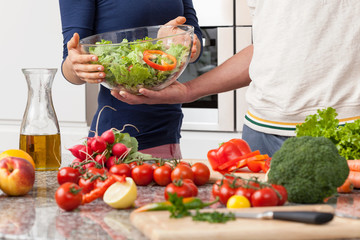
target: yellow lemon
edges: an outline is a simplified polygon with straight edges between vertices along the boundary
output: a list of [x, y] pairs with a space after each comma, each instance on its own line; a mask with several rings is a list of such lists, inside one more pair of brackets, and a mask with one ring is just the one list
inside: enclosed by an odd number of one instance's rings
[[0, 154], [0, 160], [6, 157], [16, 157], [25, 159], [31, 163], [35, 170], [35, 164], [33, 159], [30, 154], [29, 154], [25, 151], [18, 149], [10, 149], [5, 151]]
[[234, 195], [230, 197], [227, 202], [227, 208], [247, 208], [251, 207], [250, 201], [244, 196], [240, 195]]
[[126, 177], [126, 182], [117, 182], [111, 185], [105, 192], [103, 198], [104, 202], [110, 206], [117, 209], [122, 209], [132, 207], [137, 197], [137, 188], [135, 183], [132, 178]]

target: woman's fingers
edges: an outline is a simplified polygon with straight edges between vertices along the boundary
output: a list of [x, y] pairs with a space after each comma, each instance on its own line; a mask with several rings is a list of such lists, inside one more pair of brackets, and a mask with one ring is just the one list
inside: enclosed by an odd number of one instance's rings
[[74, 33], [73, 37], [68, 41], [67, 46], [68, 50], [76, 48], [79, 46], [79, 37], [78, 33]]
[[182, 16], [180, 16], [172, 20], [165, 24], [166, 25], [180, 25], [185, 23], [186, 22], [186, 18]]
[[72, 69], [81, 80], [90, 83], [98, 83], [104, 81], [105, 75], [103, 66], [98, 64], [92, 64], [90, 63], [98, 60], [97, 56], [93, 55], [87, 54], [82, 53], [79, 44], [79, 35], [76, 32], [71, 39], [67, 44], [68, 52], [68, 58], [72, 66]]

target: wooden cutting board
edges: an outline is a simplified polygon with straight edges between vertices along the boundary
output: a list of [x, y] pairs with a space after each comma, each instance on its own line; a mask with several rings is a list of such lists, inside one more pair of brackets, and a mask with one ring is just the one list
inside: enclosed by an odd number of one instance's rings
[[[184, 159], [182, 160], [191, 163], [189, 164], [193, 164], [196, 162], [201, 162], [205, 164], [209, 167], [210, 171], [210, 177], [209, 182], [212, 183], [219, 179], [222, 179], [223, 175], [220, 173], [213, 170], [212, 169], [210, 164], [207, 160], [199, 159]], [[238, 172], [234, 174], [237, 176], [239, 176], [243, 178], [248, 179], [252, 177], [257, 177], [259, 181], [263, 181], [265, 177], [265, 173], [261, 172], [257, 173], [251, 172], [248, 168], [244, 168], [243, 171], [244, 172]]]
[[[178, 219], [170, 219], [168, 211], [160, 211], [156, 212], [131, 213], [130, 218], [132, 224], [151, 240], [172, 240], [170, 239], [183, 240], [224, 239], [228, 240], [235, 239], [239, 240], [244, 239], [335, 239], [360, 238], [360, 220], [336, 217], [327, 224], [319, 225], [307, 224], [287, 221], [273, 220], [243, 219], [238, 218], [234, 221], [230, 221], [226, 223], [218, 223], [198, 222], [194, 221], [189, 217]], [[294, 211], [315, 211], [334, 212], [333, 206], [325, 205], [305, 205], [300, 206], [290, 206], [238, 209], [231, 211], [257, 212], [269, 210]], [[215, 210], [219, 211], [228, 211], [223, 208]], [[207, 209], [203, 211], [215, 211]]]

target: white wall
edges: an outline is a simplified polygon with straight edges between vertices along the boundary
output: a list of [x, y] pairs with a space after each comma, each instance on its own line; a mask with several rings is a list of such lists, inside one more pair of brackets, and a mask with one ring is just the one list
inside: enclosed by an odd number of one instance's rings
[[68, 146], [73, 142], [87, 135], [85, 96], [85, 86], [75, 86], [67, 82], [62, 76], [60, 68], [62, 57], [62, 42], [61, 23], [58, 0], [16, 0], [14, 1], [3, 1], [0, 10], [0, 23], [1, 35], [0, 39], [1, 53], [1, 60], [0, 68], [1, 78], [0, 107], [0, 151], [12, 148], [18, 148], [20, 126], [27, 100], [27, 85], [21, 68], [59, 68], [53, 84], [53, 101], [56, 113], [59, 121], [62, 138], [63, 147]]

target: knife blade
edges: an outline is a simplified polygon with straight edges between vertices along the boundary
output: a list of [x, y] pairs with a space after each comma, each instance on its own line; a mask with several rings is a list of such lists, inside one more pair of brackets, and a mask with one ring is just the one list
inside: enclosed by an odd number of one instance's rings
[[326, 212], [308, 211], [266, 211], [264, 212], [259, 213], [239, 212], [234, 212], [236, 218], [246, 218], [265, 219], [269, 219], [282, 220], [299, 222], [313, 224], [323, 224], [328, 222], [332, 220], [335, 214]]

